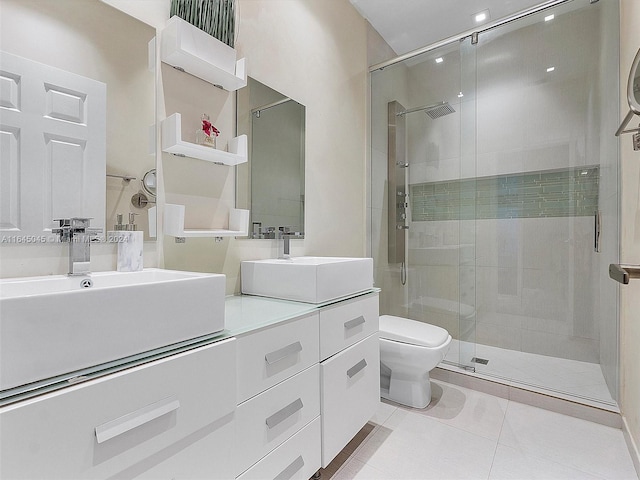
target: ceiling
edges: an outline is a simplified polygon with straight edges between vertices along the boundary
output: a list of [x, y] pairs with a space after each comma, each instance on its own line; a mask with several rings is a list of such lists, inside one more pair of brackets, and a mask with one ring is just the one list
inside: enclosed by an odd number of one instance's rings
[[[366, 19], [394, 50], [399, 55], [406, 53], [497, 20], [526, 9], [546, 2], [539, 0], [350, 0], [359, 13]], [[489, 9], [489, 19], [479, 23], [475, 22], [475, 14]]]

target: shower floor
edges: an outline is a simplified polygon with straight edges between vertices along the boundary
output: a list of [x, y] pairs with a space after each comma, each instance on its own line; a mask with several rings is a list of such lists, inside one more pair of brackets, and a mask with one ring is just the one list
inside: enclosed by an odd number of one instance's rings
[[[558, 396], [583, 403], [610, 409], [618, 406], [609, 391], [599, 364], [565, 359], [477, 344], [473, 352], [473, 346], [467, 346], [468, 352], [477, 358], [488, 360], [488, 364], [474, 363], [476, 374], [504, 383]], [[445, 363], [460, 365], [460, 342], [454, 339], [445, 358]]]

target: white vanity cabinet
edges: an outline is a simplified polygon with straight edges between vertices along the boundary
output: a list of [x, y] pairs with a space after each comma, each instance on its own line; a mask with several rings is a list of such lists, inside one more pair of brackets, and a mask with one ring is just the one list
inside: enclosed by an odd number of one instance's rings
[[379, 303], [378, 294], [369, 294], [329, 305], [320, 309], [320, 358], [324, 360], [371, 335], [379, 331]]
[[303, 428], [264, 458], [240, 476], [237, 480], [262, 480], [266, 479], [283, 480], [306, 480], [312, 477], [319, 468], [321, 461], [321, 446], [320, 442], [321, 434], [320, 416]]
[[324, 469], [367, 422], [374, 414], [380, 401], [379, 354], [378, 328], [379, 324], [378, 294], [371, 294], [337, 303], [321, 309], [320, 318], [321, 362], [320, 366], [321, 388], [322, 464]]
[[237, 396], [239, 404], [299, 372], [319, 362], [318, 320], [318, 313], [313, 313], [305, 317], [281, 323], [262, 329], [252, 331], [243, 335], [238, 335], [237, 364], [238, 371]]
[[[317, 364], [264, 392], [238, 406], [237, 415], [237, 441], [238, 445], [237, 472], [241, 473], [247, 470], [255, 463], [320, 415], [319, 369]], [[313, 472], [319, 468], [319, 463]]]
[[[313, 309], [312, 313], [293, 315], [292, 319], [256, 328], [249, 328], [237, 334], [238, 404], [236, 415], [236, 477], [243, 480], [272, 478], [285, 479], [308, 479], [321, 467], [326, 467], [376, 412], [379, 400], [378, 292], [372, 292]], [[269, 310], [305, 304], [250, 296], [229, 300], [235, 309], [248, 317], [259, 317]], [[233, 328], [241, 325], [232, 320]]]
[[379, 395], [378, 294], [373, 292], [323, 306], [255, 297], [235, 297], [226, 299], [227, 339], [208, 339], [145, 359], [131, 360], [137, 363], [116, 367], [114, 373], [91, 373], [96, 377], [0, 407], [0, 479], [97, 479], [118, 478], [181, 479], [307, 479], [333, 459], [376, 412]]
[[[239, 404], [237, 408], [236, 433], [235, 476], [243, 478], [308, 478], [320, 468], [320, 431], [318, 418], [320, 414], [319, 314], [315, 312], [307, 316], [246, 333], [237, 337], [238, 347], [238, 394]], [[295, 435], [306, 439], [304, 443], [290, 441]], [[310, 427], [315, 419], [317, 427]]]
[[0, 408], [0, 438], [2, 443], [0, 463], [0, 477], [10, 479], [66, 479], [145, 478], [161, 479], [215, 478], [226, 479], [233, 477], [233, 442], [236, 402], [236, 340], [232, 338], [191, 350]]

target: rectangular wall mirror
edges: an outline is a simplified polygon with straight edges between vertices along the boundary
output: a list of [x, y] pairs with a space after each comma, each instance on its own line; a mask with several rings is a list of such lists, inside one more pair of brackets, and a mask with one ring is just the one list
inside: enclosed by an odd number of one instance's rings
[[156, 33], [154, 28], [98, 0], [2, 0], [1, 32], [2, 66], [2, 179], [0, 186], [2, 205], [0, 233], [6, 236], [36, 235], [49, 243], [54, 218], [93, 217], [92, 227], [113, 231], [117, 214], [122, 214], [126, 222], [130, 213], [138, 214], [135, 222], [149, 240], [149, 208], [154, 206], [155, 199], [143, 186], [144, 174], [155, 168], [155, 153], [150, 151], [150, 127], [155, 124], [155, 73], [149, 67], [149, 45]]
[[257, 239], [275, 238], [279, 227], [288, 227], [291, 232], [304, 233], [305, 187], [305, 106], [250, 77], [247, 86], [237, 91], [237, 134], [248, 134], [248, 162], [237, 166], [236, 207], [244, 209], [249, 209], [251, 213], [250, 228], [250, 237]]

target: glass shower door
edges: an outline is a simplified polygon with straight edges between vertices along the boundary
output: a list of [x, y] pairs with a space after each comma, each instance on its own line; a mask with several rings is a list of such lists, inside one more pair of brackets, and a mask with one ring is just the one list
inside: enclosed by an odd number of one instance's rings
[[[609, 100], [617, 90], [616, 2], [591, 3], [580, 0], [544, 11], [480, 34], [477, 44], [471, 47], [475, 52], [477, 133], [474, 140], [476, 148], [476, 269], [477, 355], [489, 360], [488, 365], [477, 365], [478, 371], [524, 385], [613, 404], [612, 392], [617, 392], [616, 363], [615, 293], [609, 285], [602, 285], [609, 259], [617, 258], [617, 165], [617, 148], [614, 137], [617, 103]], [[598, 243], [594, 245], [600, 221], [607, 225]]]
[[460, 287], [459, 310], [459, 353], [458, 364], [465, 369], [474, 371], [479, 361], [482, 365], [484, 359], [476, 355], [477, 290], [476, 267], [476, 229], [477, 167], [476, 144], [477, 140], [476, 129], [477, 108], [476, 103], [476, 49], [470, 36], [460, 41], [460, 90], [458, 94], [460, 111], [460, 134], [459, 215], [459, 281]]
[[[607, 267], [618, 260], [618, 142], [613, 134], [618, 126], [618, 55], [619, 3], [573, 0], [401, 61], [371, 74], [371, 251], [375, 267], [375, 284], [382, 289], [380, 313], [403, 316], [447, 329], [454, 339], [444, 362], [519, 385], [603, 406], [615, 406], [619, 383], [617, 298], [615, 284], [606, 277]], [[390, 255], [391, 235], [403, 250]], [[398, 110], [389, 118], [389, 103], [398, 102]], [[390, 138], [397, 150], [390, 164]], [[391, 135], [391, 123], [404, 124]]]
[[[446, 363], [472, 368], [475, 355], [475, 244], [474, 206], [475, 190], [473, 179], [475, 168], [475, 77], [472, 68], [462, 66], [461, 42], [455, 42], [372, 74], [371, 121], [371, 252], [374, 259], [376, 286], [381, 288], [380, 313], [397, 315], [445, 328], [454, 338], [446, 359]], [[475, 54], [467, 45], [466, 61]]]

